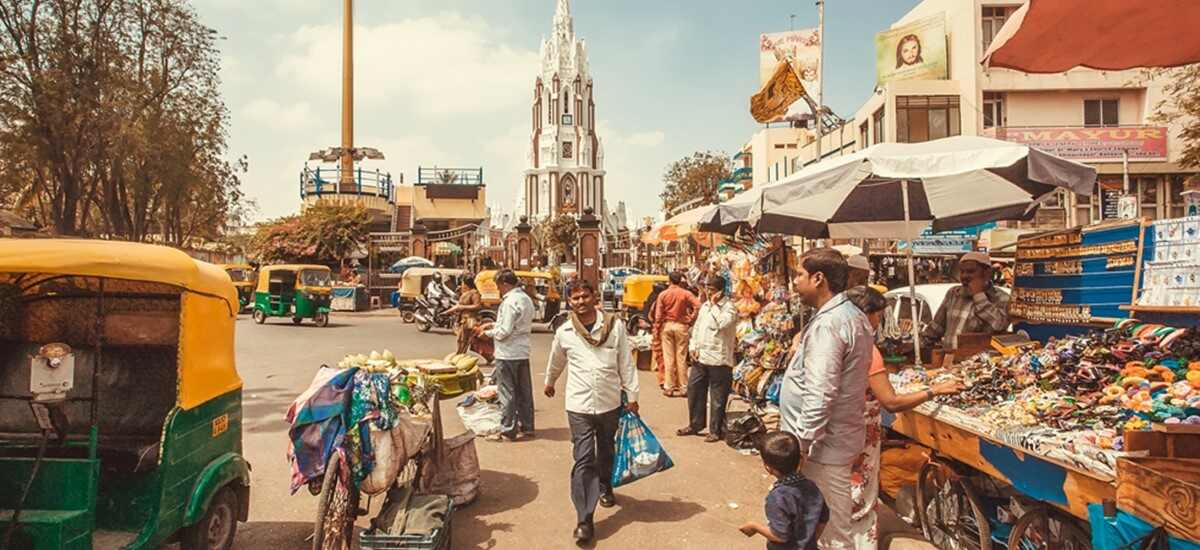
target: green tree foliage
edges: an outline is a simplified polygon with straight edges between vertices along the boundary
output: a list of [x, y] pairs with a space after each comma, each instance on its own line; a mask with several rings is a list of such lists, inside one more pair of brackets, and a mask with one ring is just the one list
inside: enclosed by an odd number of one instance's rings
[[317, 204], [307, 209], [300, 215], [288, 216], [261, 224], [248, 246], [248, 256], [261, 263], [327, 263], [336, 262], [340, 264], [365, 247], [370, 231], [371, 215], [364, 207], [358, 206], [327, 204]]
[[1169, 82], [1164, 86], [1164, 97], [1157, 105], [1153, 121], [1163, 124], [1169, 124], [1179, 121], [1182, 125], [1178, 135], [1183, 144], [1180, 163], [1190, 167], [1200, 167], [1200, 63], [1177, 68], [1149, 72], [1150, 77], [1162, 77], [1169, 78]]
[[545, 254], [555, 260], [562, 258], [568, 259], [573, 258], [578, 239], [578, 226], [576, 218], [570, 215], [561, 214], [535, 223], [531, 232], [531, 238], [534, 250], [541, 254]]
[[202, 24], [186, 0], [0, 0], [0, 159], [0, 204], [7, 203], [60, 235], [87, 235], [182, 244], [193, 238], [213, 239], [229, 225], [239, 223], [240, 177], [246, 170], [246, 158], [226, 161], [228, 113], [220, 94], [220, 54], [215, 31]]
[[717, 203], [717, 188], [721, 180], [731, 175], [731, 162], [726, 154], [718, 152], [706, 151], [698, 152], [674, 162], [668, 166], [663, 178], [665, 186], [660, 196], [663, 201], [663, 208], [665, 212], [674, 214], [679, 207], [693, 201], [692, 207]]

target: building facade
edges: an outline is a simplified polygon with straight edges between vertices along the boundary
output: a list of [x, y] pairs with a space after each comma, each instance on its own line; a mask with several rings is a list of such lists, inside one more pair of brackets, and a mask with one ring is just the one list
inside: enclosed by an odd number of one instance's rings
[[534, 220], [565, 214], [580, 215], [589, 207], [598, 213], [604, 213], [604, 153], [601, 138], [597, 136], [593, 81], [589, 71], [586, 43], [575, 36], [569, 0], [558, 0], [553, 22], [552, 36], [542, 42], [540, 71], [534, 82], [531, 111], [531, 135], [523, 188], [525, 215]]
[[[976, 135], [1023, 143], [1096, 167], [1100, 177], [1092, 198], [1065, 193], [1044, 205], [1029, 227], [1054, 228], [1088, 224], [1116, 216], [1116, 200], [1127, 191], [1138, 196], [1142, 215], [1151, 219], [1184, 215], [1184, 181], [1196, 171], [1178, 163], [1182, 143], [1179, 138], [1180, 121], [1160, 122], [1154, 118], [1157, 103], [1164, 98], [1164, 81], [1153, 79], [1136, 70], [1115, 72], [1079, 68], [1056, 74], [1030, 74], [1002, 68], [986, 68], [979, 62], [997, 31], [1023, 2], [1016, 0], [924, 0], [891, 26], [894, 30], [923, 19], [940, 16], [945, 19], [948, 78], [933, 80], [894, 80], [877, 87], [847, 124], [823, 138], [823, 158], [844, 154], [881, 142], [917, 142], [957, 135]], [[804, 138], [793, 170], [817, 161], [815, 141], [811, 136]]]

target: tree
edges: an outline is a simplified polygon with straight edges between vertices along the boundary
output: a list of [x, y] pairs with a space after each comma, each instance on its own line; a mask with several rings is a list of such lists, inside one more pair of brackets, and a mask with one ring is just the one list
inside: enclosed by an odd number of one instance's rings
[[578, 226], [576, 218], [570, 215], [562, 214], [555, 217], [542, 220], [535, 223], [531, 231], [531, 238], [534, 250], [547, 255], [556, 260], [560, 258], [572, 258], [578, 242]]
[[15, 208], [62, 235], [88, 235], [183, 244], [193, 238], [215, 239], [230, 222], [242, 197], [239, 177], [246, 169], [245, 157], [231, 163], [225, 160], [229, 116], [219, 92], [220, 53], [216, 47], [216, 32], [202, 24], [186, 0], [0, 0], [0, 159], [1, 202], [15, 203]]
[[437, 173], [436, 178], [438, 184], [449, 185], [457, 183], [458, 179], [458, 174], [450, 170], [442, 170]]
[[326, 263], [335, 262], [340, 265], [365, 246], [370, 232], [371, 215], [364, 207], [355, 205], [318, 204], [308, 208], [300, 215], [289, 216], [261, 224], [249, 245], [248, 256], [262, 263]]
[[1200, 63], [1172, 69], [1149, 71], [1148, 76], [1152, 78], [1157, 77], [1168, 78], [1169, 82], [1164, 87], [1164, 98], [1157, 103], [1153, 121], [1163, 124], [1169, 124], [1178, 121], [1182, 127], [1178, 136], [1183, 144], [1180, 160], [1181, 165], [1192, 167], [1200, 167]]
[[668, 166], [663, 178], [665, 184], [664, 191], [660, 194], [665, 212], [673, 214], [682, 206], [691, 203], [690, 207], [700, 206], [717, 203], [717, 188], [721, 180], [731, 176], [731, 164], [728, 156], [720, 152], [705, 151], [696, 153], [675, 162]]

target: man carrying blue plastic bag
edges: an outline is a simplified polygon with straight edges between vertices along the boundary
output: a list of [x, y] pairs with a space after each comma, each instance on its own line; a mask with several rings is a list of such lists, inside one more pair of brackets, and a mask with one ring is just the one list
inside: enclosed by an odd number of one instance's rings
[[637, 415], [639, 387], [636, 368], [631, 359], [630, 345], [622, 324], [613, 315], [604, 315], [597, 307], [596, 291], [588, 281], [576, 280], [569, 290], [570, 321], [557, 330], [552, 344], [545, 382], [545, 396], [555, 397], [555, 383], [566, 369], [567, 375], [565, 394], [567, 415], [572, 436], [574, 464], [571, 474], [571, 497], [577, 513], [577, 524], [573, 534], [577, 543], [585, 543], [594, 537], [593, 515], [597, 504], [608, 508], [616, 504], [610, 481], [615, 451], [615, 438], [622, 409], [622, 391], [627, 401], [626, 410]]

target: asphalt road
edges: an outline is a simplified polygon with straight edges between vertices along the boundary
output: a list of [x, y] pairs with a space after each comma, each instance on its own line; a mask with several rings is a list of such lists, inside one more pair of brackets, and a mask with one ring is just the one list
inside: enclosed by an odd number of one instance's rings
[[[424, 334], [389, 314], [335, 315], [329, 327], [294, 326], [287, 320], [274, 320], [260, 327], [244, 315], [237, 325], [238, 366], [244, 381], [244, 451], [252, 466], [252, 499], [249, 522], [240, 526], [236, 549], [304, 549], [315, 518], [316, 499], [303, 490], [290, 496], [285, 409], [306, 388], [319, 365], [337, 363], [345, 354], [390, 349], [400, 358], [440, 357], [454, 350], [454, 335], [443, 333]], [[676, 468], [617, 490], [618, 507], [596, 513], [597, 547], [752, 549], [766, 546], [762, 539], [748, 540], [735, 529], [745, 520], [762, 520], [762, 501], [772, 482], [756, 456], [744, 456], [720, 443], [707, 444], [697, 437], [679, 438], [673, 433], [686, 422], [686, 400], [663, 398], [656, 389], [653, 373], [642, 372], [642, 415], [676, 463]], [[534, 335], [532, 358], [537, 430], [536, 438], [512, 443], [476, 442], [483, 475], [480, 499], [453, 514], [454, 549], [533, 549], [574, 547], [570, 537], [575, 521], [567, 487], [572, 453], [560, 388], [559, 399], [546, 399], [540, 392], [551, 335], [544, 331]], [[451, 401], [442, 403], [447, 437], [464, 431]], [[906, 542], [891, 545], [896, 549], [926, 547]]]

